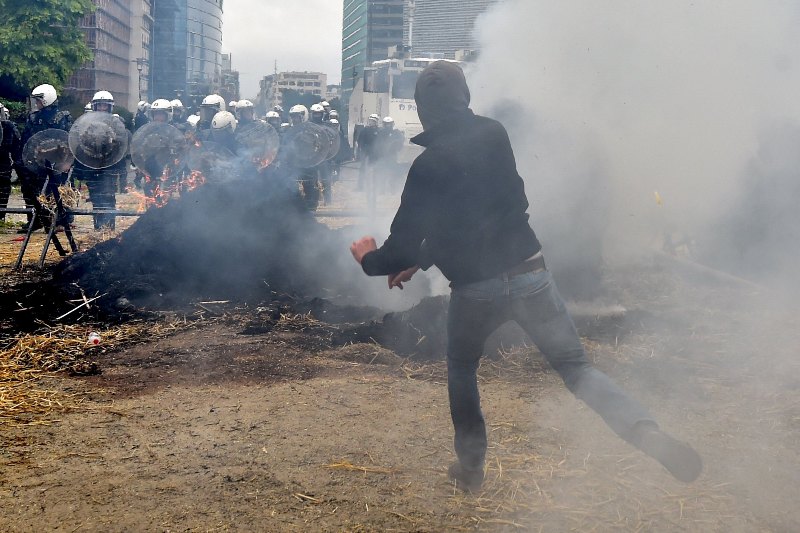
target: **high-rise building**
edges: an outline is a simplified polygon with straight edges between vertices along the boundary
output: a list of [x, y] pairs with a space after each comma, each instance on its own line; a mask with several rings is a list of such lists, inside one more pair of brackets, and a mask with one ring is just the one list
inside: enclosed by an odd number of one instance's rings
[[374, 61], [388, 58], [388, 47], [395, 45], [401, 45], [403, 41], [403, 14], [404, 0], [344, 0], [342, 46], [342, 99], [347, 102], [354, 86], [363, 75], [363, 69]]
[[228, 102], [234, 100], [238, 101], [240, 98], [240, 93], [239, 72], [233, 69], [232, 54], [228, 53], [223, 53], [221, 63], [221, 79], [218, 93]]
[[150, 99], [165, 98], [169, 99], [180, 98], [186, 106], [197, 106], [204, 96], [218, 90], [221, 84], [223, 0], [157, 0], [153, 6], [153, 28]]
[[137, 103], [141, 100], [147, 100], [149, 96], [153, 21], [152, 0], [131, 1], [131, 55], [129, 63], [129, 91], [130, 95], [128, 109], [134, 112]]
[[93, 53], [93, 59], [74, 73], [65, 85], [65, 93], [81, 103], [89, 102], [97, 90], [106, 90], [112, 93], [119, 104], [126, 107], [130, 105], [130, 89], [129, 85], [131, 45], [131, 11], [128, 6], [129, 2], [122, 0], [95, 0], [96, 11], [82, 19], [80, 26], [84, 33], [86, 43]]
[[404, 43], [411, 45], [411, 55], [417, 57], [440, 57], [448, 59], [455, 59], [456, 51], [476, 49], [473, 33], [474, 25], [478, 16], [498, 0], [406, 0], [404, 15]]

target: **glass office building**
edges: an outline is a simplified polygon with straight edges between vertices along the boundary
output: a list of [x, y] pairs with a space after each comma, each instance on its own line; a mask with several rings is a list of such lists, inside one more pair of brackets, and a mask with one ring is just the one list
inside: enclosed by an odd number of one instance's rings
[[204, 96], [217, 90], [221, 81], [223, 0], [158, 0], [153, 5], [152, 73], [150, 98], [182, 99], [187, 106], [198, 105]]
[[409, 27], [410, 11], [407, 5], [404, 16], [404, 42], [410, 44], [412, 57], [438, 57], [454, 59], [456, 51], [463, 49], [472, 49], [476, 48], [473, 32], [476, 18], [498, 0], [415, 0], [413, 27]]
[[355, 84], [363, 77], [363, 69], [374, 61], [388, 58], [388, 47], [403, 44], [403, 12], [404, 0], [344, 0], [342, 44], [342, 100], [347, 102]]

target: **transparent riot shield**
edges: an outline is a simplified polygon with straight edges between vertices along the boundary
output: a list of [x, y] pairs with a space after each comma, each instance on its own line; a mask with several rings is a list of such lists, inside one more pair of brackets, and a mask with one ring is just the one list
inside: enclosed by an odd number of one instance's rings
[[261, 169], [268, 167], [275, 159], [278, 153], [280, 145], [280, 140], [278, 132], [270, 125], [265, 122], [259, 121], [254, 121], [246, 124], [240, 124], [235, 131], [235, 139], [237, 143], [239, 152], [238, 155], [245, 160], [251, 162]]
[[102, 112], [92, 112], [81, 115], [75, 122], [69, 132], [69, 146], [77, 161], [92, 169], [104, 169], [114, 165], [124, 158], [128, 150], [129, 140], [128, 132], [121, 120], [110, 113]]
[[338, 154], [340, 148], [341, 142], [338, 130], [328, 125], [323, 125], [322, 128], [325, 133], [328, 137], [330, 145], [329, 151], [326, 157], [326, 161], [332, 159]]
[[303, 122], [288, 129], [285, 134], [283, 146], [287, 163], [294, 168], [310, 168], [318, 165], [327, 158], [331, 148], [331, 142], [323, 127], [309, 122]]
[[27, 142], [23, 149], [23, 162], [30, 171], [39, 174], [43, 171], [50, 170], [61, 173], [67, 173], [75, 160], [69, 145], [68, 132], [58, 129], [47, 129], [33, 135]]
[[148, 176], [156, 178], [165, 174], [171, 174], [174, 170], [182, 167], [188, 151], [188, 143], [183, 133], [169, 124], [151, 122], [142, 127], [133, 135], [130, 152], [133, 164]]

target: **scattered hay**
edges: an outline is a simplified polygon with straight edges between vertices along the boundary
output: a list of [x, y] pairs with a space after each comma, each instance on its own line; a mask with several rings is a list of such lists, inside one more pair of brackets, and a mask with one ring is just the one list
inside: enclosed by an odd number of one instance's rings
[[393, 352], [377, 344], [361, 343], [357, 343], [344, 346], [322, 355], [328, 355], [333, 358], [339, 359], [355, 363], [370, 365], [383, 365], [395, 367], [403, 365], [404, 359]]
[[[139, 322], [97, 330], [90, 325], [58, 325], [38, 334], [27, 334], [6, 340], [0, 349], [0, 428], [45, 423], [44, 418], [55, 412], [63, 412], [75, 407], [81, 401], [79, 396], [41, 388], [40, 379], [58, 371], [66, 371], [74, 375], [83, 375], [99, 373], [99, 367], [93, 359], [103, 353], [143, 339], [161, 338], [193, 324], [184, 322]], [[101, 339], [99, 346], [89, 343], [88, 338], [91, 331], [96, 331]]]
[[381, 467], [364, 466], [354, 465], [346, 460], [342, 460], [341, 462], [324, 465], [325, 468], [337, 470], [358, 471], [364, 473], [393, 474], [398, 472], [397, 470], [389, 468]]

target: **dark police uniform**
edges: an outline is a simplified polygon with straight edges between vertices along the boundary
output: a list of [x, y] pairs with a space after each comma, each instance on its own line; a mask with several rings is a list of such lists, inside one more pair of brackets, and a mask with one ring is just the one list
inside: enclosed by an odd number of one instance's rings
[[[72, 125], [72, 119], [69, 112], [60, 110], [56, 102], [51, 105], [30, 114], [25, 125], [22, 135], [22, 147], [36, 133], [49, 129], [59, 129], [68, 132]], [[43, 169], [38, 172], [33, 172], [21, 165], [17, 170], [20, 179], [22, 195], [25, 201], [26, 207], [34, 207], [38, 213], [37, 226], [41, 227], [42, 219], [45, 215], [45, 211], [38, 198], [47, 177], [47, 171]], [[63, 173], [54, 173], [53, 178], [60, 185], [66, 180], [67, 174]], [[32, 216], [28, 215], [29, 222]]]
[[[11, 190], [11, 174], [12, 168], [21, 168], [22, 146], [21, 135], [15, 123], [9, 120], [0, 121], [2, 129], [2, 143], [0, 143], [0, 208], [6, 208]], [[0, 220], [5, 220], [5, 213], [0, 212]]]

